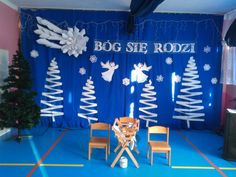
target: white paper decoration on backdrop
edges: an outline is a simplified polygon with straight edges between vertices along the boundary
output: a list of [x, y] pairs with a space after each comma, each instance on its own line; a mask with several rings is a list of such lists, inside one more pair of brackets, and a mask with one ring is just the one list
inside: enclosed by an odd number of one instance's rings
[[74, 28], [70, 28], [70, 27], [66, 30], [64, 30], [58, 27], [47, 20], [44, 19], [40, 17], [36, 17], [38, 24], [37, 23], [38, 30], [37, 28], [34, 32], [39, 35], [39, 39], [37, 41], [38, 44], [44, 45], [51, 48], [61, 49], [63, 53], [67, 53], [69, 56], [74, 55], [72, 56], [77, 57], [85, 51], [87, 50], [87, 49], [86, 45], [89, 39], [85, 34], [86, 33], [84, 29], [80, 30], [75, 26]]
[[79, 100], [83, 103], [80, 106], [80, 110], [81, 108], [82, 112], [79, 112], [77, 115], [82, 118], [87, 120], [89, 124], [89, 126], [92, 122], [93, 121], [97, 121], [98, 119], [98, 118], [94, 116], [98, 113], [97, 108], [97, 103], [95, 102], [96, 100], [95, 91], [94, 82], [92, 81], [92, 77], [90, 77], [85, 84], [85, 86], [83, 86], [83, 90], [81, 99]]
[[30, 52], [30, 56], [33, 58], [37, 58], [39, 55], [39, 54], [37, 50], [33, 50]]
[[86, 69], [83, 67], [82, 66], [79, 70], [79, 72], [81, 75], [85, 75], [86, 73]]
[[211, 47], [209, 47], [208, 45], [204, 47], [203, 51], [206, 53], [210, 53], [211, 51]]
[[131, 81], [134, 82], [143, 83], [147, 80], [148, 76], [142, 72], [145, 71], [150, 71], [152, 67], [153, 66], [147, 66], [145, 62], [143, 63], [145, 64], [140, 63], [136, 64], [134, 64], [134, 70], [132, 70], [132, 74], [131, 79], [132, 77]]
[[198, 90], [196, 92], [196, 89], [198, 89], [202, 88], [201, 81], [199, 80], [199, 76], [195, 60], [193, 57], [190, 57], [187, 66], [183, 75], [182, 82], [181, 81], [182, 88], [180, 91], [179, 95], [177, 97], [176, 106], [174, 110], [179, 114], [173, 116], [173, 119], [183, 120], [187, 122], [187, 127], [190, 128], [190, 122], [192, 121], [196, 121], [201, 122], [205, 121], [204, 117], [206, 113], [200, 112], [205, 108], [202, 104], [202, 99], [197, 99], [196, 96], [200, 96], [204, 93]]
[[176, 83], [180, 83], [181, 81], [181, 76], [177, 75], [175, 75], [175, 81]]
[[53, 58], [50, 63], [50, 65], [48, 68], [46, 81], [45, 86], [44, 85], [45, 90], [42, 94], [41, 104], [45, 106], [45, 108], [42, 108], [41, 111], [41, 116], [44, 117], [52, 117], [52, 120], [55, 121], [55, 117], [64, 115], [63, 108], [63, 104], [61, 103], [64, 99], [63, 96], [62, 83], [61, 79], [60, 72], [56, 59], [57, 58]]
[[126, 78], [125, 77], [122, 81], [122, 84], [126, 86], [128, 86], [130, 83], [130, 79]]
[[157, 81], [158, 82], [163, 82], [164, 78], [162, 75], [157, 75], [156, 79]]
[[173, 63], [173, 59], [171, 57], [167, 57], [165, 61], [167, 63], [165, 64], [171, 65]]
[[149, 81], [145, 86], [143, 89], [143, 93], [141, 93], [142, 100], [141, 98], [139, 101], [139, 103], [143, 106], [139, 108], [140, 113], [139, 118], [145, 121], [146, 121], [146, 127], [149, 127], [149, 122], [157, 123], [157, 119], [156, 121], [157, 116], [156, 112], [158, 111], [154, 110], [158, 107], [156, 103], [156, 95], [155, 88], [156, 87], [152, 86], [152, 82], [150, 79]]
[[112, 78], [115, 70], [118, 69], [119, 65], [116, 65], [115, 62], [111, 62], [107, 61], [106, 63], [101, 62], [102, 69], [103, 68], [108, 69], [107, 71], [103, 72], [102, 73], [102, 77], [105, 81], [110, 82], [112, 81]]
[[97, 62], [97, 58], [96, 55], [91, 55], [89, 59], [91, 63], [93, 63]]
[[203, 68], [205, 72], [206, 71], [209, 71], [211, 68], [212, 67], [208, 64], [204, 64]]
[[211, 79], [211, 83], [213, 84], [217, 84], [218, 82], [217, 78], [215, 77]]

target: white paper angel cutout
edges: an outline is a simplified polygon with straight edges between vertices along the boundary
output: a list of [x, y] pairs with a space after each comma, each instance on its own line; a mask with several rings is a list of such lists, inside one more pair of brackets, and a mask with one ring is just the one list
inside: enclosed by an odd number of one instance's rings
[[151, 66], [147, 66], [145, 62], [143, 63], [145, 64], [139, 63], [137, 64], [139, 65], [134, 64], [134, 69], [135, 67], [134, 71], [134, 75], [132, 77], [132, 81], [137, 81], [139, 83], [143, 83], [147, 80], [148, 76], [142, 72], [144, 71], [148, 71], [153, 67]]
[[109, 60], [104, 64], [105, 63], [101, 62], [102, 69], [103, 68], [109, 69], [107, 71], [103, 72], [102, 73], [102, 78], [106, 81], [111, 82], [112, 80], [113, 75], [115, 70], [118, 69], [119, 65], [117, 65], [113, 62], [109, 62]]

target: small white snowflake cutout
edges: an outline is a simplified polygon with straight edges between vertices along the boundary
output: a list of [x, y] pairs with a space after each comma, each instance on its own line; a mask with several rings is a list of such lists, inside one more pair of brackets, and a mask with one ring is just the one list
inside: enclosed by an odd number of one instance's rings
[[158, 83], [159, 82], [163, 82], [164, 77], [161, 75], [157, 75], [156, 79]]
[[83, 67], [82, 66], [79, 70], [79, 73], [82, 75], [86, 74], [86, 69]]
[[204, 47], [204, 52], [207, 53], [211, 52], [211, 47], [209, 47], [208, 45]]
[[181, 81], [181, 77], [179, 75], [175, 75], [175, 81], [176, 83], [180, 83]]
[[204, 67], [204, 71], [209, 71], [211, 68], [212, 67], [208, 64], [204, 64], [203, 69]]
[[218, 81], [217, 78], [216, 79], [215, 77], [211, 79], [211, 83], [213, 84], [217, 84]]
[[93, 63], [97, 62], [97, 58], [96, 55], [91, 55], [89, 59], [91, 62], [92, 63]]
[[30, 56], [33, 58], [37, 58], [39, 55], [39, 54], [37, 50], [33, 50], [30, 52]]
[[122, 81], [122, 84], [126, 86], [128, 86], [130, 83], [130, 79], [126, 78], [125, 77]]
[[165, 61], [167, 63], [165, 64], [171, 65], [173, 61], [174, 60], [170, 57], [167, 57]]

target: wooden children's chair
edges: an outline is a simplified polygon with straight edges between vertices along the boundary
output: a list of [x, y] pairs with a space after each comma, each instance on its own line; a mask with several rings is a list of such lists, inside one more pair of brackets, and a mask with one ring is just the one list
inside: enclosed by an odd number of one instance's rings
[[[152, 166], [153, 162], [153, 153], [157, 152], [162, 153], [166, 153], [166, 157], [168, 160], [168, 164], [170, 167], [171, 159], [171, 148], [169, 144], [169, 128], [161, 126], [151, 126], [153, 127], [148, 127], [148, 145], [147, 158], [149, 158], [149, 150], [151, 154], [151, 158], [150, 160]], [[166, 134], [166, 140], [162, 141], [158, 141], [150, 140], [150, 135], [153, 134]]]
[[[88, 150], [88, 158], [90, 161], [92, 150], [92, 148], [102, 148], [106, 149], [105, 158], [107, 161], [107, 157], [109, 153], [110, 155], [110, 125], [105, 123], [92, 123], [90, 129], [90, 138]], [[108, 131], [107, 136], [105, 137], [97, 137], [93, 136], [93, 131]]]

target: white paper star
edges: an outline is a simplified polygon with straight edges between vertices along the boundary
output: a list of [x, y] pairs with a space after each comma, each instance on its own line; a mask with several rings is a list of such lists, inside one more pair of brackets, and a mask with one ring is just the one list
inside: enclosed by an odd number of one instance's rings
[[86, 74], [86, 69], [83, 67], [82, 66], [79, 70], [79, 73], [82, 75]]
[[93, 63], [97, 62], [97, 58], [96, 55], [91, 55], [89, 59], [91, 62], [92, 63]]
[[211, 79], [211, 83], [213, 84], [217, 84], [218, 81], [217, 78], [216, 79], [215, 77]]
[[180, 83], [181, 81], [181, 77], [179, 75], [175, 75], [175, 81], [176, 83]]
[[30, 56], [33, 58], [37, 58], [39, 55], [39, 54], [37, 50], [33, 50], [30, 52]]
[[156, 79], [158, 83], [159, 82], [163, 82], [164, 77], [161, 75], [157, 75]]
[[209, 71], [211, 68], [212, 67], [208, 64], [206, 64], [203, 66], [204, 70], [205, 71]]
[[174, 60], [170, 57], [167, 57], [165, 61], [167, 63], [165, 64], [171, 65], [173, 61]]
[[68, 27], [67, 29], [62, 29], [57, 26], [49, 21], [38, 16], [36, 18], [37, 22], [37, 26], [38, 28], [33, 32], [39, 36], [39, 39], [36, 40], [37, 43], [44, 46], [57, 49], [61, 49], [62, 53], [66, 53], [70, 56], [74, 55], [73, 56], [77, 58], [80, 55], [84, 52], [87, 51], [87, 43], [89, 39], [86, 35], [86, 33], [85, 29], [79, 30], [76, 26], [72, 27]]
[[122, 81], [122, 84], [126, 86], [128, 86], [130, 83], [130, 79], [126, 78], [125, 77]]
[[211, 52], [211, 47], [209, 47], [208, 45], [204, 47], [204, 52], [207, 53]]

